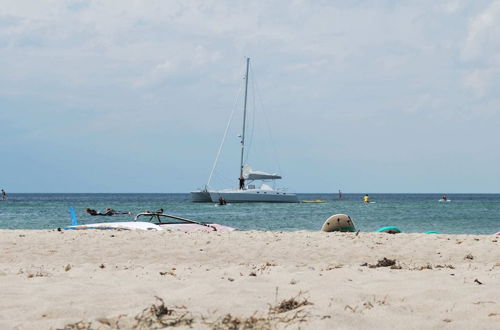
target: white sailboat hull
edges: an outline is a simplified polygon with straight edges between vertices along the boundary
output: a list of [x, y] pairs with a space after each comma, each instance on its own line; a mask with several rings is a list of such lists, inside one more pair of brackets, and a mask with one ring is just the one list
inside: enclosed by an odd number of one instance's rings
[[229, 190], [209, 191], [212, 202], [218, 202], [220, 197], [224, 198], [225, 201], [229, 203], [259, 202], [282, 203], [298, 203], [298, 199], [296, 194], [273, 190], [257, 189], [251, 189], [247, 190]]

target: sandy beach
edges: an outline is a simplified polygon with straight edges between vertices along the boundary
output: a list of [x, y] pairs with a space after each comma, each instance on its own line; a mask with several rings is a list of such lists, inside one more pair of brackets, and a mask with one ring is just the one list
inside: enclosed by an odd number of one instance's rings
[[180, 327], [228, 329], [249, 328], [280, 328], [339, 329], [362, 328], [393, 329], [498, 329], [500, 324], [500, 236], [400, 234], [396, 235], [368, 233], [278, 232], [187, 233], [177, 232], [0, 230], [0, 329], [56, 329], [161, 328], [168, 325]]

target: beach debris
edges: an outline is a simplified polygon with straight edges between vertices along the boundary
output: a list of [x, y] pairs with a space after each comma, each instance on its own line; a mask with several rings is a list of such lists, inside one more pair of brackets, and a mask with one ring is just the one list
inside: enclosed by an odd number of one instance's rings
[[[164, 303], [163, 299], [156, 297], [159, 302], [146, 308], [139, 314], [132, 318], [126, 314], [122, 314], [117, 317], [108, 318], [106, 317], [102, 317], [95, 320], [97, 322], [86, 321], [82, 320], [78, 322], [66, 325], [62, 328], [57, 330], [84, 330], [103, 329], [103, 325], [106, 326], [105, 329], [162, 329], [168, 327], [185, 326], [190, 328], [194, 320], [190, 313], [185, 311], [181, 313], [171, 308], [167, 308]], [[179, 309], [185, 309], [185, 307], [179, 307]]]
[[476, 278], [474, 281], [476, 283], [480, 285], [484, 284]]
[[394, 266], [392, 265], [396, 265], [396, 260], [394, 259], [388, 259], [385, 257], [382, 259], [378, 260], [377, 264], [373, 265], [371, 264], [367, 266], [370, 268], [387, 267]]
[[253, 272], [250, 272], [249, 276], [254, 276], [254, 277], [258, 275], [256, 273], [252, 271]]
[[474, 256], [473, 255], [469, 253], [469, 254], [464, 257], [464, 259], [466, 259], [473, 260], [474, 258]]
[[369, 301], [367, 301], [363, 303], [363, 305], [366, 309], [370, 309], [374, 308], [374, 305]]
[[448, 323], [452, 322], [452, 320], [447, 318], [445, 319], [443, 319], [443, 321]]
[[436, 265], [435, 268], [445, 268], [454, 269], [456, 268], [452, 265], [444, 264], [446, 265]]
[[162, 276], [169, 275], [175, 277], [177, 277], [175, 273], [172, 271], [167, 271], [161, 272], [160, 270], [159, 274]]
[[311, 305], [313, 304], [307, 300], [307, 298], [302, 297], [302, 292], [298, 292], [300, 293], [296, 296], [288, 299], [283, 300], [279, 303], [277, 305], [273, 306], [270, 307], [270, 312], [273, 313], [279, 314], [280, 313], [284, 313], [304, 306]]
[[64, 268], [64, 269], [66, 272], [70, 270], [72, 269], [70, 268], [72, 268], [70, 264], [67, 264]]
[[136, 329], [160, 329], [166, 327], [171, 327], [184, 325], [185, 326], [190, 326], [194, 320], [190, 313], [186, 312], [179, 316], [175, 316], [176, 312], [172, 309], [166, 307], [162, 298], [155, 296], [155, 298], [161, 303], [157, 304], [153, 304], [149, 307], [143, 310], [141, 314], [138, 315], [134, 318], [137, 322], [133, 328]]
[[326, 267], [321, 269], [321, 271], [328, 271], [336, 269], [339, 269], [343, 267], [345, 265], [341, 264], [331, 264]]
[[27, 273], [26, 274], [27, 278], [42, 277], [48, 277], [49, 275], [49, 274], [42, 266], [35, 270], [30, 269], [30, 270], [23, 271], [21, 268], [18, 273], [19, 274]]
[[271, 323], [269, 317], [257, 317], [255, 314], [247, 318], [241, 318], [233, 316], [231, 314], [227, 314], [223, 317], [218, 319], [212, 323], [205, 323], [215, 330], [223, 330], [252, 329], [272, 329]]
[[472, 303], [476, 305], [487, 304], [496, 304], [496, 302], [492, 301], [476, 301], [478, 302], [474, 302]]
[[343, 214], [336, 214], [329, 217], [324, 223], [320, 231], [329, 232], [355, 232], [356, 230], [354, 224], [352, 220], [349, 215]]
[[94, 329], [91, 322], [81, 321], [74, 323], [65, 325], [64, 328], [56, 329], [57, 330], [89, 330]]
[[[170, 327], [197, 328], [195, 325], [196, 320], [194, 316], [189, 312], [185, 306], [175, 306], [171, 308], [167, 307], [163, 299], [156, 296], [157, 302], [152, 304], [144, 309], [138, 314], [134, 316], [132, 315], [122, 314], [112, 317], [100, 317], [92, 321], [84, 320], [68, 324], [56, 330], [86, 330], [109, 329], [162, 329]], [[312, 315], [298, 308], [308, 305], [313, 305], [308, 300], [302, 297], [302, 291], [297, 296], [284, 300], [276, 306], [270, 306], [268, 312], [258, 315], [256, 311], [250, 316], [235, 316], [228, 314], [218, 318], [214, 321], [210, 316], [201, 315], [198, 321], [212, 329], [222, 330], [253, 329], [275, 329], [278, 324], [284, 324], [286, 327], [294, 323], [304, 322]], [[290, 311], [295, 311], [292, 313], [286, 313]]]
[[104, 269], [105, 267], [105, 265], [104, 264], [100, 264], [99, 267], [99, 268]]
[[269, 311], [267, 315], [258, 315], [257, 312], [248, 317], [239, 317], [228, 314], [219, 318], [212, 322], [206, 320], [206, 318], [202, 317], [204, 324], [215, 330], [227, 330], [250, 329], [258, 329], [269, 330], [278, 328], [282, 328], [276, 326], [283, 323], [285, 328], [295, 323], [305, 322], [310, 315], [302, 310], [299, 310], [291, 315], [283, 314], [276, 314], [270, 311]]
[[259, 269], [260, 270], [262, 271], [269, 267], [273, 267], [276, 266], [276, 263], [268, 261], [266, 261], [266, 263], [261, 265]]
[[354, 308], [349, 305], [346, 305], [344, 308], [344, 310], [348, 310], [348, 309], [352, 311], [354, 314], [358, 308], [356, 305]]
[[428, 269], [426, 270], [431, 270], [433, 269], [432, 265], [428, 264], [426, 265], [420, 266], [412, 268], [411, 270], [424, 270]]

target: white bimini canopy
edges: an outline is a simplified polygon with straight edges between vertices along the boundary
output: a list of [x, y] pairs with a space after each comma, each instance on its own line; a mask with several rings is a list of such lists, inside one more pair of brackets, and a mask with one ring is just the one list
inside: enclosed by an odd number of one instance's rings
[[252, 170], [250, 166], [246, 165], [245, 164], [243, 171], [243, 178], [247, 180], [269, 180], [282, 179], [281, 175], [273, 173], [269, 173], [262, 171], [256, 171]]

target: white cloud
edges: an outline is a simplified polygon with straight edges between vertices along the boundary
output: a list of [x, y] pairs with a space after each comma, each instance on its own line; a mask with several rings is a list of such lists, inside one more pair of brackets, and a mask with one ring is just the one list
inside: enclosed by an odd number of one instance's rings
[[500, 37], [498, 33], [500, 29], [500, 1], [497, 0], [493, 2], [480, 13], [473, 18], [469, 24], [466, 41], [462, 51], [462, 56], [464, 60], [475, 60], [490, 55], [484, 53], [491, 50], [491, 47], [496, 47], [500, 46]]
[[463, 79], [463, 85], [471, 90], [476, 97], [480, 99], [484, 98], [493, 91], [500, 81], [497, 76], [500, 72], [500, 59], [498, 55], [500, 51], [500, 1], [496, 0], [490, 4], [471, 19], [468, 25], [467, 34], [464, 45], [461, 51], [461, 58], [467, 65], [467, 69]]

